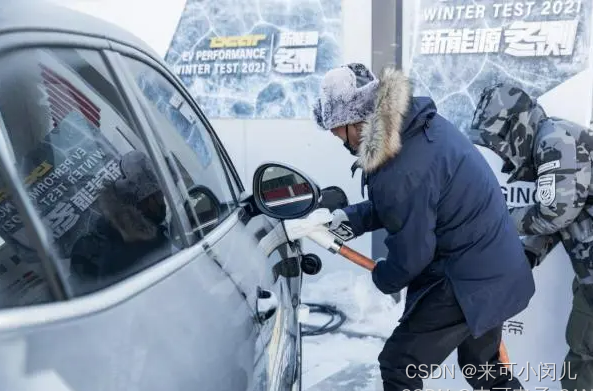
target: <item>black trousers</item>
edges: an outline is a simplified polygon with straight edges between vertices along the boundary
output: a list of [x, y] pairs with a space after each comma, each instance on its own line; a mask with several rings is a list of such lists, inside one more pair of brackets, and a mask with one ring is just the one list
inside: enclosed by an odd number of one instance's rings
[[[386, 343], [379, 357], [379, 361], [384, 391], [423, 390], [423, 379], [429, 378], [431, 365], [436, 369], [457, 347], [458, 363], [456, 367], [440, 367], [440, 374], [447, 373], [447, 378], [451, 378], [451, 372], [455, 371], [454, 377], [465, 376], [466, 381], [475, 389], [501, 389], [518, 390], [523, 389], [520, 382], [512, 376], [512, 370], [504, 368], [498, 359], [498, 353], [502, 335], [502, 325], [476, 339], [472, 337], [461, 309], [455, 297], [449, 281], [443, 281], [422, 298], [407, 319], [400, 323]], [[462, 368], [471, 368], [462, 375]], [[437, 371], [433, 377], [439, 376]], [[475, 368], [474, 374], [469, 373]]]

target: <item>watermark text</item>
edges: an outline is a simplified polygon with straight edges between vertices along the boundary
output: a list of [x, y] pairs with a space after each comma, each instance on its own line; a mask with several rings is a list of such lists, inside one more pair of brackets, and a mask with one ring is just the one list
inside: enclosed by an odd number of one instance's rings
[[[411, 364], [406, 367], [406, 375], [408, 378], [431, 379], [454, 379], [457, 377], [469, 378], [487, 381], [502, 377], [513, 378], [525, 381], [534, 380], [541, 381], [545, 380], [554, 381], [559, 381], [563, 379], [576, 379], [576, 375], [571, 370], [570, 363], [564, 363], [561, 365], [554, 363], [539, 363], [535, 364], [529, 363], [522, 365], [515, 363], [507, 363], [506, 365], [498, 364], [485, 364], [475, 365], [469, 364], [461, 366], [453, 364], [449, 365], [443, 364], [423, 364], [417, 365]], [[546, 387], [541, 387], [536, 391], [547, 391]], [[507, 388], [500, 388], [500, 390], [504, 390], [513, 391]]]

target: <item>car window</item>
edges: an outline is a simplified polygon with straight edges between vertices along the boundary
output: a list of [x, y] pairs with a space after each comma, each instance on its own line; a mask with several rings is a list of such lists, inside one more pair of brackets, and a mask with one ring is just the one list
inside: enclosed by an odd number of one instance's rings
[[[68, 49], [29, 49], [11, 52], [0, 58], [0, 118], [13, 151], [13, 162], [27, 191], [28, 195], [51, 239], [53, 254], [63, 264], [68, 282], [77, 296], [104, 288], [138, 272], [171, 255], [180, 247], [172, 238], [176, 237], [170, 222], [171, 210], [165, 198], [165, 192], [157, 176], [156, 169], [130, 118], [126, 107], [99, 53], [92, 51]], [[11, 268], [38, 266], [39, 262], [31, 253], [28, 239], [9, 199], [4, 199], [0, 204], [0, 209], [14, 212], [1, 214], [0, 236], [7, 244], [0, 249], [0, 264]], [[7, 287], [0, 278], [0, 292]]]
[[228, 173], [214, 141], [198, 114], [172, 83], [156, 69], [138, 60], [126, 58], [135, 82], [144, 99], [144, 103], [150, 110], [156, 121], [156, 130], [165, 154], [171, 157], [170, 162], [181, 191], [186, 194], [187, 200], [184, 206], [196, 238], [200, 239], [231, 214], [238, 204], [229, 173]]

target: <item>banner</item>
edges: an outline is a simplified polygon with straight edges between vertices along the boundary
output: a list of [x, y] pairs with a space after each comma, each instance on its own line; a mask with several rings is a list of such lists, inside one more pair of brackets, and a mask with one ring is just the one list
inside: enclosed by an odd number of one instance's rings
[[341, 0], [305, 0], [297, 2], [286, 0], [246, 0], [239, 3], [228, 0], [211, 1], [187, 0], [186, 4], [165, 60], [186, 85], [205, 113], [210, 118], [269, 119], [273, 118], [294, 119], [311, 119], [311, 105], [317, 96], [322, 76], [330, 69], [339, 65], [341, 60]]
[[410, 77], [414, 80], [416, 94], [433, 96], [441, 114], [455, 123], [463, 131], [469, 126], [471, 115], [481, 91], [487, 86], [496, 82], [510, 82], [520, 84], [532, 97], [539, 97], [588, 68], [589, 62], [591, 15], [592, 2], [583, 0], [503, 2], [457, 0], [444, 2], [437, 0], [416, 1], [416, 22], [411, 42], [413, 57], [410, 67]]
[[[414, 95], [432, 96], [440, 114], [456, 125], [463, 133], [468, 129], [477, 103], [484, 88], [497, 82], [515, 83], [538, 100], [548, 115], [562, 117], [584, 125], [589, 125], [592, 104], [591, 89], [590, 43], [592, 3], [585, 1], [526, 1], [504, 2], [461, 0], [448, 1], [432, 0], [420, 0], [412, 2], [404, 2], [404, 8], [411, 7], [404, 14], [404, 18], [414, 18], [413, 22], [403, 21], [414, 28], [404, 31], [404, 53], [409, 53], [406, 69], [414, 87]], [[572, 299], [571, 284], [574, 272], [563, 246], [559, 245], [534, 272], [537, 292], [526, 310], [506, 322], [503, 326], [503, 336], [512, 364], [512, 372], [527, 389], [561, 390], [560, 379], [564, 376], [574, 377], [576, 368], [567, 368], [563, 363], [568, 348], [565, 342], [565, 330]], [[493, 152], [480, 148], [499, 180], [502, 192], [509, 206], [523, 206], [535, 203], [534, 183], [507, 183], [508, 176], [501, 173], [502, 161]], [[455, 378], [446, 380], [434, 376], [425, 383], [427, 387], [470, 389], [458, 368]], [[451, 369], [457, 364], [455, 352], [444, 363]]]

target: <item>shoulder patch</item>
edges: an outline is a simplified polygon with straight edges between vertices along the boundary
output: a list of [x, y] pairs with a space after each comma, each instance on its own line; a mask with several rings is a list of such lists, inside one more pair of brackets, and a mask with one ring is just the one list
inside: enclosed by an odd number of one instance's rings
[[539, 176], [537, 183], [537, 198], [540, 204], [547, 207], [551, 205], [555, 200], [556, 195], [555, 190], [555, 174], [548, 174]]
[[551, 170], [560, 168], [560, 160], [555, 160], [543, 164], [538, 167], [537, 172], [538, 175]]

